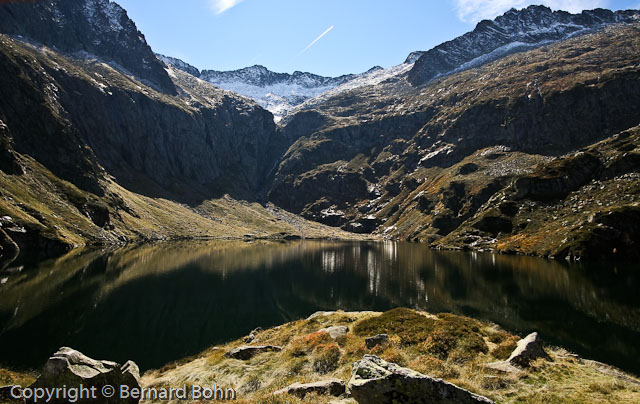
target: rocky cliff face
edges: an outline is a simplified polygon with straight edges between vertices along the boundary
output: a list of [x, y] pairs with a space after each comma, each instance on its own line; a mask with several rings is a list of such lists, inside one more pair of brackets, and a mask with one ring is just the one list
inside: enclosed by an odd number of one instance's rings
[[[0, 34], [0, 150], [0, 217], [8, 216], [13, 225], [3, 230], [2, 245], [27, 248], [31, 256], [59, 253], [74, 245], [89, 243], [121, 243], [129, 240], [206, 237], [242, 237], [247, 234], [258, 237], [301, 237], [308, 230], [317, 236], [328, 233], [328, 229], [255, 202], [264, 190], [266, 179], [287, 146], [285, 135], [274, 125], [272, 114], [247, 99], [219, 89], [180, 70], [161, 65], [137, 31], [123, 10], [108, 1], [79, 1], [0, 5], [0, 12], [6, 16], [0, 27], [12, 36]], [[39, 26], [33, 21], [54, 17], [55, 26]]]
[[543, 6], [531, 6], [522, 10], [513, 9], [492, 21], [486, 20], [479, 23], [474, 30], [453, 40], [444, 43], [426, 52], [413, 52], [406, 61], [416, 61], [409, 75], [409, 81], [414, 85], [422, 85], [439, 76], [474, 67], [500, 58], [514, 52], [530, 49], [592, 31], [614, 23], [627, 23], [638, 21], [639, 11], [633, 10], [613, 12], [602, 9], [586, 11], [580, 14], [572, 14], [562, 11], [555, 11]]
[[188, 82], [189, 76], [179, 71], [172, 72], [175, 87], [180, 89], [182, 96], [174, 97], [139, 86], [108, 65], [84, 59], [68, 59], [51, 52], [41, 52], [5, 37], [2, 42], [2, 90], [7, 95], [0, 103], [1, 119], [11, 132], [16, 151], [32, 156], [59, 176], [88, 191], [100, 194], [100, 180], [104, 177], [103, 169], [134, 191], [155, 195], [199, 198], [198, 193], [216, 193], [235, 192], [245, 195], [255, 195], [262, 185], [265, 170], [276, 162], [278, 151], [269, 149], [281, 145], [271, 114], [254, 104], [200, 82]]
[[[258, 66], [231, 73], [203, 72], [178, 60], [162, 56], [157, 60], [122, 9], [106, 0], [77, 0], [0, 5], [1, 28], [14, 36], [0, 35], [0, 158], [0, 215], [9, 215], [16, 224], [6, 236], [24, 246], [46, 238], [42, 251], [89, 240], [103, 242], [180, 237], [186, 234], [289, 235], [302, 223], [318, 235], [327, 231], [270, 207], [233, 200], [268, 201], [306, 218], [357, 233], [375, 233], [383, 237], [429, 242], [438, 247], [466, 247], [562, 256], [588, 255], [594, 245], [606, 246], [606, 255], [633, 257], [637, 235], [637, 142], [613, 140], [640, 124], [640, 25], [631, 22], [637, 13], [598, 10], [575, 16], [538, 7], [510, 12], [437, 50], [449, 49], [442, 69], [415, 82], [416, 69], [435, 52], [414, 53], [406, 64], [360, 77], [324, 78], [303, 73], [281, 76]], [[215, 87], [202, 78], [264, 89], [292, 85], [312, 91], [339, 86], [299, 105], [279, 128], [271, 114], [252, 101]], [[463, 52], [463, 43], [489, 56], [500, 39], [536, 44], [538, 48], [457, 69], [478, 55]], [[563, 210], [574, 225], [567, 241], [542, 236], [561, 230], [544, 224]], [[609, 152], [573, 155], [606, 139]], [[33, 22], [46, 16], [54, 26], [39, 27]], [[592, 30], [596, 31], [548, 45], [540, 45]], [[613, 198], [616, 189], [623, 189], [624, 198]], [[602, 186], [602, 195], [596, 193], [594, 182]]]
[[175, 94], [176, 90], [171, 80], [145, 40], [144, 36], [119, 5], [109, 0], [47, 0], [45, 1], [11, 2], [0, 2], [0, 32], [11, 35], [17, 35], [54, 48], [60, 51], [72, 53], [82, 52], [106, 62], [169, 94]]
[[[332, 97], [290, 118], [284, 131], [294, 141], [280, 164], [269, 195], [275, 203], [307, 217], [354, 231], [375, 231], [387, 237], [433, 242], [437, 245], [476, 246], [474, 237], [464, 238], [454, 231], [466, 225], [493, 196], [519, 178], [533, 172], [535, 167], [637, 125], [640, 114], [640, 86], [638, 26], [622, 24], [588, 35], [503, 58], [490, 64], [436, 79], [423, 87], [415, 88], [405, 76], [369, 87], [364, 87]], [[526, 237], [516, 223], [509, 220], [489, 219], [478, 226], [493, 240], [509, 237]], [[550, 249], [530, 239], [510, 249], [531, 253], [565, 255], [570, 252]], [[453, 232], [459, 239], [440, 244], [439, 240]], [[612, 243], [624, 244], [623, 239], [633, 233], [623, 232]], [[566, 191], [585, 184], [557, 184]], [[486, 248], [501, 249], [507, 245], [496, 243]], [[533, 212], [543, 207], [535, 205]], [[539, 220], [539, 215], [527, 219]]]

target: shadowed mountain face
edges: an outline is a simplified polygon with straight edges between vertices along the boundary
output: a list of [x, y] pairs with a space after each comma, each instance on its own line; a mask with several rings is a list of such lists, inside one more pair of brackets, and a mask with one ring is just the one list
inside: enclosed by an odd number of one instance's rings
[[[267, 175], [273, 169], [287, 145], [284, 135], [275, 125], [271, 114], [247, 99], [218, 89], [182, 71], [165, 67], [154, 55], [124, 11], [114, 3], [100, 0], [0, 4], [0, 31], [12, 35], [0, 34], [0, 138], [2, 147], [0, 169], [0, 217], [9, 217], [0, 226], [0, 269], [14, 254], [11, 250], [16, 243], [33, 256], [55, 254], [72, 246], [87, 243], [118, 243], [135, 240], [195, 237], [242, 237], [246, 234], [271, 237], [302, 236], [307, 221], [285, 215], [275, 216], [263, 206], [254, 203], [264, 188]], [[310, 225], [313, 229], [328, 233], [323, 226]], [[293, 228], [286, 220], [297, 220]]]

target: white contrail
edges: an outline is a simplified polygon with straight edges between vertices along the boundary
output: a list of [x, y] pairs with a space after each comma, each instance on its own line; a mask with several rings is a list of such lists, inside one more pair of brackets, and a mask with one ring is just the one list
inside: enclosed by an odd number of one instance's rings
[[211, 0], [210, 4], [216, 14], [220, 14], [242, 2], [244, 0]]
[[328, 33], [334, 28], [334, 25], [332, 25], [315, 39], [300, 52], [300, 54], [301, 54], [305, 52], [315, 44]]

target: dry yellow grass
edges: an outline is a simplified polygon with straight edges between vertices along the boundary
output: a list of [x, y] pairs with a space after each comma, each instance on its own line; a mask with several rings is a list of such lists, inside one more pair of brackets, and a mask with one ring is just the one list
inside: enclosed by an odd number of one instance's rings
[[[310, 394], [303, 400], [288, 396], [273, 396], [274, 392], [295, 382], [313, 382], [333, 377], [348, 380], [353, 362], [361, 359], [364, 354], [375, 354], [385, 359], [414, 369], [428, 375], [441, 378], [502, 403], [640, 403], [640, 381], [605, 365], [583, 360], [560, 348], [546, 347], [553, 361], [536, 361], [530, 370], [519, 375], [501, 374], [483, 367], [486, 363], [504, 359], [504, 349], [498, 349], [504, 344], [512, 347], [517, 338], [493, 325], [463, 317], [447, 315], [431, 316], [405, 309], [388, 312], [382, 317], [377, 313], [347, 313], [341, 312], [293, 322], [260, 332], [253, 344], [272, 344], [282, 346], [283, 351], [261, 354], [247, 361], [224, 358], [224, 352], [245, 344], [241, 339], [210, 349], [193, 358], [166, 366], [162, 369], [147, 372], [142, 379], [143, 385], [153, 387], [191, 385], [215, 385], [235, 388], [240, 403], [328, 403], [333, 399]], [[364, 338], [370, 334], [385, 330], [390, 336], [390, 345], [369, 350], [365, 347]], [[319, 329], [333, 325], [347, 325], [350, 331], [346, 337], [333, 341]], [[335, 365], [328, 371], [314, 366], [320, 352], [326, 349], [339, 354], [331, 359]], [[426, 339], [436, 340], [442, 333], [456, 336], [451, 347], [442, 346], [435, 350], [425, 343]], [[425, 340], [407, 338], [412, 332]]]

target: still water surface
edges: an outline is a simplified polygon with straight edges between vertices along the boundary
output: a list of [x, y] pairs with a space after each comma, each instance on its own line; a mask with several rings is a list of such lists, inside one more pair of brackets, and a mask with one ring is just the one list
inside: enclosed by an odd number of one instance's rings
[[604, 361], [640, 375], [640, 269], [638, 265], [576, 264], [526, 257], [460, 252], [433, 251], [420, 244], [389, 242], [345, 242], [301, 241], [293, 242], [254, 242], [174, 243], [98, 251], [76, 251], [64, 257], [23, 268], [21, 272], [0, 275], [6, 282], [0, 286], [0, 364], [17, 368], [39, 368], [57, 348], [68, 345], [93, 357], [121, 361], [131, 359], [147, 370], [199, 352], [208, 347], [246, 335], [255, 327], [268, 327], [308, 316], [317, 310], [383, 310], [403, 306], [437, 312], [452, 312], [495, 322], [511, 332], [523, 334], [536, 330], [550, 343], [562, 346], [587, 358]]

